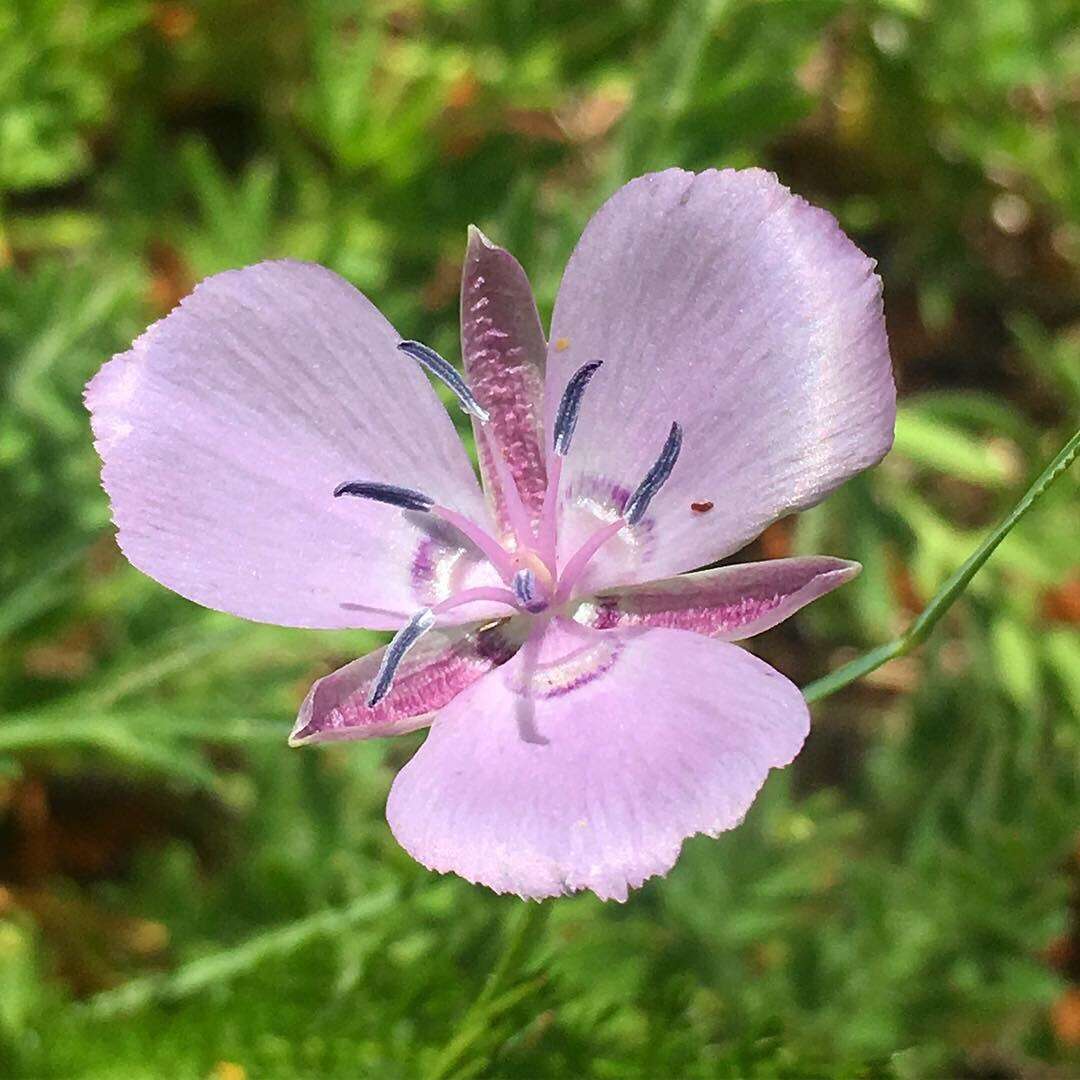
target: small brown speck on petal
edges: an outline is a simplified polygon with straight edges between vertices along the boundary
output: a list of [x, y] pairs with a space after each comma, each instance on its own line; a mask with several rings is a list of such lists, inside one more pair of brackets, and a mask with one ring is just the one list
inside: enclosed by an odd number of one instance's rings
[[694, 512], [699, 514], [709, 512], [714, 506], [714, 502], [707, 500], [691, 502], [690, 509]]
[[568, 338], [564, 337], [560, 337], [555, 342], [555, 349], [559, 352], [565, 351], [569, 346], [570, 342]]

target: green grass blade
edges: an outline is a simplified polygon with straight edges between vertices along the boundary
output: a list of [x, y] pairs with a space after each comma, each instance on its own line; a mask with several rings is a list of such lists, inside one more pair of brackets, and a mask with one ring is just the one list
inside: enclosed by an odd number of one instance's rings
[[803, 690], [804, 697], [810, 704], [821, 700], [871, 672], [891, 659], [905, 655], [925, 641], [937, 623], [959, 597], [981, 567], [1009, 533], [1058, 478], [1066, 472], [1080, 452], [1080, 430], [1078, 430], [1045, 469], [1011, 511], [962, 565], [946, 581], [923, 611], [905, 632], [893, 641], [878, 647], [829, 674], [807, 685]]
[[248, 973], [267, 960], [289, 955], [318, 939], [353, 931], [357, 926], [382, 916], [398, 901], [396, 888], [387, 888], [373, 895], [362, 896], [345, 907], [326, 909], [286, 925], [255, 936], [244, 942], [190, 962], [172, 972], [135, 979], [117, 988], [99, 993], [81, 1008], [96, 1018], [109, 1018], [127, 1015], [159, 1002], [180, 1000]]

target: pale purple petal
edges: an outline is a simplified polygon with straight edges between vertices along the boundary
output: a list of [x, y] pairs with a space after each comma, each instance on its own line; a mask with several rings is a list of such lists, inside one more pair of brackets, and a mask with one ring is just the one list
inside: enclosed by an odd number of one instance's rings
[[[359, 499], [332, 497], [342, 481], [371, 480], [416, 488], [480, 522], [488, 519], [483, 497], [453, 425], [418, 366], [396, 349], [400, 336], [365, 297], [340, 277], [316, 265], [274, 261], [208, 278], [170, 314], [102, 368], [85, 394], [121, 546], [132, 563], [173, 590], [202, 604], [261, 621], [308, 627], [395, 627], [417, 607], [440, 599], [456, 588], [499, 580], [456, 530], [422, 515]], [[476, 609], [451, 615], [449, 622], [481, 617]]]
[[377, 650], [316, 681], [302, 704], [290, 740], [291, 745], [391, 736], [427, 726], [436, 712], [488, 672], [512, 659], [527, 635], [527, 620], [518, 617], [491, 624], [431, 630], [407, 653], [396, 673], [391, 691], [372, 708], [366, 704], [386, 649]]
[[546, 485], [546, 472], [542, 414], [546, 345], [531, 288], [523, 269], [510, 253], [494, 244], [475, 227], [470, 227], [461, 287], [461, 332], [463, 363], [471, 390], [491, 416], [488, 425], [473, 422], [484, 485], [503, 534], [511, 530], [500, 485], [492, 461], [492, 454], [501, 451], [526, 507], [534, 519], [539, 515]]
[[[780, 515], [815, 504], [847, 478], [881, 459], [892, 443], [895, 397], [882, 311], [881, 286], [873, 265], [844, 235], [831, 215], [790, 194], [772, 174], [759, 170], [694, 173], [671, 170], [637, 179], [620, 190], [594, 215], [568, 265], [555, 306], [550, 340], [567, 343], [562, 352], [549, 348], [546, 393], [547, 418], [572, 372], [589, 360], [605, 363], [589, 388], [565, 473], [560, 555], [564, 560], [598, 522], [614, 516], [655, 458], [673, 420], [683, 426], [682, 456], [642, 522], [602, 548], [580, 591], [655, 579], [715, 562], [735, 551]], [[693, 503], [713, 505], [707, 513], [692, 510]]]
[[531, 640], [513, 659], [462, 693], [438, 715], [423, 746], [397, 777], [388, 800], [387, 816], [397, 840], [423, 865], [504, 891], [535, 899], [589, 888], [602, 898], [625, 900], [628, 890], [673, 867], [684, 839], [696, 833], [717, 834], [740, 823], [770, 769], [787, 765], [801, 748], [809, 726], [808, 710], [796, 686], [740, 647], [679, 630], [632, 628], [601, 633], [556, 620], [536, 650]]
[[728, 641], [742, 640], [772, 628], [806, 605], [856, 576], [862, 567], [856, 562], [821, 556], [778, 559], [726, 566], [654, 582], [604, 591], [580, 604], [574, 614], [575, 619], [594, 628], [606, 630], [631, 626], [665, 627], [687, 630]]

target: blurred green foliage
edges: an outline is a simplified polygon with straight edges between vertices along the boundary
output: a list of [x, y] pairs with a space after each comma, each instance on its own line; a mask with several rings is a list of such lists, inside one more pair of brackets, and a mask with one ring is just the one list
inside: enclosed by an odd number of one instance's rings
[[899, 631], [1057, 450], [1080, 412], [1080, 10], [1074, 0], [624, 0], [594, 5], [561, 0], [259, 0], [2, 0], [0, 13], [0, 653], [0, 1071], [31, 1077], [498, 1076], [885, 1077], [1034, 1075], [1048, 1061], [1067, 1076], [1080, 1067], [1080, 667], [1077, 478], [1066, 476], [1012, 533], [926, 647], [817, 707], [812, 739], [794, 768], [772, 778], [744, 826], [717, 841], [692, 840], [675, 870], [617, 907], [580, 896], [543, 909], [427, 874], [394, 846], [381, 814], [389, 779], [418, 740], [289, 752], [283, 736], [311, 679], [375, 645], [374, 634], [279, 631], [200, 610], [140, 576], [116, 554], [79, 393], [91, 373], [207, 273], [274, 255], [318, 260], [348, 276], [405, 332], [455, 355], [457, 270], [471, 220], [520, 256], [548, 312], [563, 264], [587, 216], [617, 184], [651, 167], [766, 164], [802, 195], [829, 207], [881, 267], [902, 404], [894, 454], [813, 511], [770, 530], [758, 551], [815, 550], [860, 559], [864, 575], [754, 646], [802, 683]]

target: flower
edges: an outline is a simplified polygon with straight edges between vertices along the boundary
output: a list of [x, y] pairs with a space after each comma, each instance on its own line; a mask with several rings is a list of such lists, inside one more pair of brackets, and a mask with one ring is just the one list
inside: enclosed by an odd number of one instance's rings
[[[525, 273], [510, 254], [470, 229], [461, 296], [464, 378], [426, 346], [404, 340], [366, 298], [334, 273], [309, 263], [269, 262], [213, 276], [96, 375], [86, 394], [121, 547], [134, 565], [178, 593], [208, 607], [283, 626], [396, 630], [392, 644], [317, 681], [301, 707], [292, 744], [393, 735], [431, 725], [426, 741], [393, 782], [386, 814], [397, 840], [426, 867], [534, 899], [585, 889], [611, 899], [672, 868], [685, 838], [738, 825], [768, 774], [796, 756], [809, 729], [808, 709], [795, 685], [733, 642], [769, 628], [857, 573], [858, 564], [828, 557], [792, 558], [698, 570], [735, 552], [779, 516], [808, 507], [885, 454], [891, 445], [896, 405], [877, 275], [828, 213], [810, 206], [761, 170], [690, 173], [675, 169], [638, 178], [615, 193], [590, 221], [564, 273], [546, 343]], [[451, 422], [421, 369], [445, 381], [474, 422], [482, 490]]]

